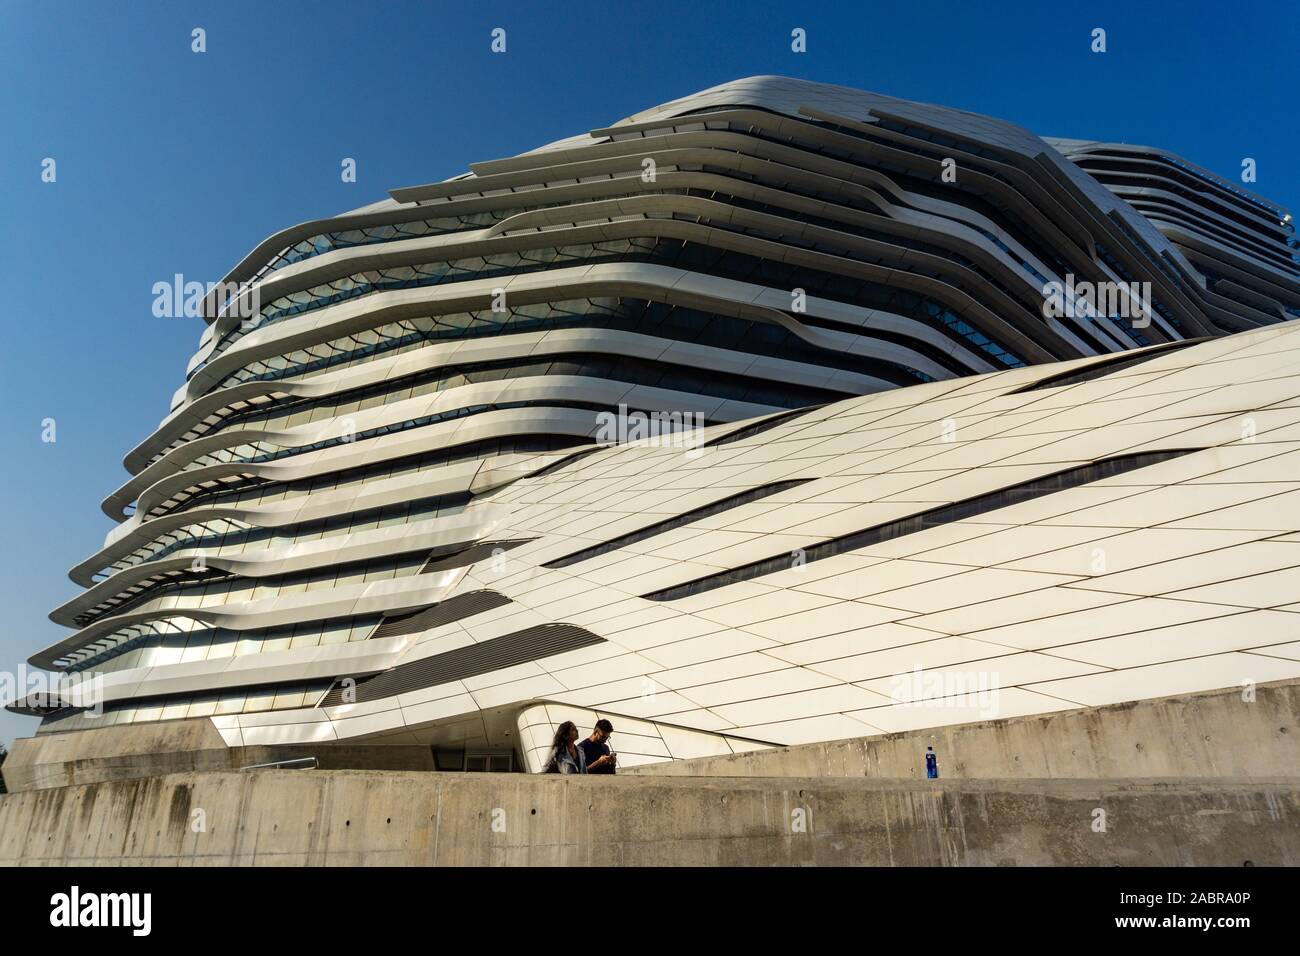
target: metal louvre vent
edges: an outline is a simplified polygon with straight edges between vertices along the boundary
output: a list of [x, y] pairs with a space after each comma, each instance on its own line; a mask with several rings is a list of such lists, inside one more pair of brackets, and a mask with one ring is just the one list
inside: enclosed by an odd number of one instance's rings
[[[804, 562], [808, 563], [969, 518], [1063, 490], [1098, 481], [1202, 450], [1194, 448], [1134, 453], [1103, 460], [1061, 471], [823, 542], [805, 549]], [[709, 575], [643, 595], [646, 600], [671, 601], [785, 570], [792, 566], [790, 554], [784, 553], [730, 570]]]
[[475, 676], [604, 642], [603, 638], [575, 625], [560, 623], [538, 625], [479, 643], [397, 666], [387, 671], [357, 680], [355, 686], [336, 683], [322, 699], [319, 706], [326, 707], [349, 703], [364, 703]]
[[708, 505], [685, 512], [672, 518], [649, 525], [639, 530], [546, 562], [541, 566], [550, 569], [563, 568], [628, 546], [675, 529], [804, 484], [815, 479], [801, 478], [772, 483], [721, 499]]
[[462, 594], [423, 609], [403, 615], [385, 618], [370, 635], [369, 639], [396, 637], [412, 634], [488, 611], [512, 603], [510, 599], [497, 592], [489, 590], [477, 590]]
[[521, 539], [483, 542], [453, 553], [432, 555], [420, 569], [419, 574], [424, 574], [467, 566], [491, 557], [497, 551], [507, 551], [536, 539]]
[[1086, 368], [1050, 376], [1006, 393], [1013, 395], [1051, 388], [1055, 388], [1084, 383], [1164, 356], [1174, 351], [1206, 341], [1205, 337], [1180, 341], [1154, 348], [1148, 349], [1137, 355], [1125, 355], [1121, 353], [1119, 357], [1094, 363]]
[[537, 478], [549, 475], [577, 461], [603, 450], [609, 446], [601, 445], [594, 447], [585, 448], [572, 454], [566, 455], [556, 460], [527, 476], [531, 478]]
[[704, 448], [715, 447], [743, 440], [824, 407], [826, 404], [819, 404], [775, 414], [756, 423], [705, 442], [699, 447]]

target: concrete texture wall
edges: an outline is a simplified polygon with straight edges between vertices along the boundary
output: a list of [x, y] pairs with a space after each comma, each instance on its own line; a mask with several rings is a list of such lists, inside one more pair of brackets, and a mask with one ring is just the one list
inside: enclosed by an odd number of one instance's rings
[[47, 734], [16, 740], [2, 770], [6, 786], [12, 792], [191, 771], [237, 770], [252, 765], [302, 757], [316, 757], [322, 769], [435, 770], [432, 750], [422, 746], [392, 746], [311, 744], [264, 747], [228, 747], [210, 721], [203, 718], [107, 727], [89, 731]]
[[[1294, 781], [1218, 781], [1197, 785], [1181, 781], [895, 781], [834, 779], [587, 777], [499, 774], [270, 770], [179, 774], [11, 794], [0, 798], [0, 865], [373, 865], [1049, 865], [1300, 865], [1300, 791]], [[1106, 832], [1093, 831], [1097, 808], [1105, 810]]]
[[935, 747], [942, 779], [1109, 778], [1300, 778], [1300, 680], [1257, 685], [1253, 702], [1245, 701], [1239, 688], [985, 722], [945, 726], [882, 736], [857, 738], [642, 766], [622, 772], [637, 775], [923, 778], [926, 745]]

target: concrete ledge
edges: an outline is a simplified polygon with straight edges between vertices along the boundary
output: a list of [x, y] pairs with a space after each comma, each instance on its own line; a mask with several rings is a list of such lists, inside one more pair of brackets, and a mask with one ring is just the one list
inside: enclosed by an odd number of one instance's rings
[[10, 792], [17, 792], [192, 771], [237, 770], [248, 766], [303, 757], [315, 757], [323, 769], [435, 770], [433, 754], [429, 747], [361, 744], [311, 744], [278, 746], [228, 747], [209, 719], [200, 718], [107, 727], [93, 730], [46, 734], [16, 740], [3, 766], [4, 781]]
[[1300, 681], [1290, 680], [1257, 685], [1253, 702], [1243, 701], [1241, 687], [976, 723], [947, 725], [908, 732], [777, 748], [629, 768], [624, 774], [659, 776], [770, 776], [924, 778], [925, 746], [935, 746], [942, 779], [1041, 778], [1300, 778]]
[[[191, 773], [19, 793], [0, 797], [0, 864], [7, 865], [845, 865], [1201, 865], [1300, 865], [1300, 790], [1295, 781], [916, 781], [744, 778], [562, 777], [541, 775], [268, 770], [236, 773]], [[1092, 830], [1098, 808], [1105, 811], [1106, 833]]]

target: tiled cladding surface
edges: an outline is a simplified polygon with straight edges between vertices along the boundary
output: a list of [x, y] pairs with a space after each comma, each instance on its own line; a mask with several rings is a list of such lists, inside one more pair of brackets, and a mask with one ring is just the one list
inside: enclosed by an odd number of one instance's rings
[[[1050, 367], [842, 402], [734, 444], [714, 446], [695, 457], [679, 449], [621, 447], [503, 490], [493, 499], [510, 508], [509, 535], [536, 538], [496, 569], [476, 564], [462, 587], [494, 587], [545, 619], [578, 622], [624, 650], [594, 660], [548, 663], [548, 700], [619, 717], [780, 744], [1043, 711], [1299, 676], [1294, 650], [1300, 562], [1294, 531], [1300, 524], [1300, 330], [1282, 326], [1182, 350], [1104, 379], [1006, 397], [1024, 379], [1052, 374]], [[1104, 456], [1187, 448], [1204, 450], [803, 566], [797, 548]], [[564, 568], [544, 569], [547, 561], [766, 482], [812, 477], [812, 483]], [[676, 601], [647, 602], [645, 592], [782, 552], [792, 554], [789, 569]], [[1187, 402], [1226, 389], [1241, 391], [1230, 407], [1208, 416]], [[666, 759], [656, 744], [623, 745], [637, 759]], [[901, 432], [885, 426], [901, 410], [910, 424]], [[1128, 417], [1117, 422], [1107, 406], [1123, 402]]]
[[[1052, 389], [1011, 392], [1058, 367], [1008, 372], [839, 402], [735, 442], [697, 448], [657, 447], [651, 441], [609, 448], [493, 491], [482, 501], [503, 511], [491, 537], [525, 543], [472, 564], [450, 593], [492, 590], [511, 602], [401, 639], [390, 668], [545, 624], [572, 624], [604, 639], [596, 645], [365, 703], [214, 717], [229, 742], [366, 739], [491, 742], [499, 714], [533, 770], [558, 719], [575, 719], [585, 732], [599, 715], [613, 719], [623, 765], [1054, 710], [1300, 676], [1295, 648], [1300, 616], [1300, 328], [1279, 326], [1173, 352], [1107, 378], [1066, 386], [1068, 402]], [[801, 550], [834, 537], [1104, 457], [1191, 447], [1191, 453], [818, 561], [801, 563]], [[774, 481], [797, 481], [786, 489], [562, 568], [543, 564]], [[643, 594], [779, 553], [791, 557], [784, 570], [677, 600], [649, 601]], [[1233, 389], [1231, 408], [1207, 415], [1187, 400]], [[1107, 406], [1127, 408], [1126, 422], [1117, 422]], [[705, 430], [700, 445], [734, 425]]]
[[[520, 736], [560, 706], [617, 719], [629, 762], [849, 735], [1223, 684], [1294, 667], [1296, 462], [1300, 460], [1296, 343], [1284, 321], [1300, 307], [1290, 229], [1262, 202], [1166, 154], [1060, 143], [989, 117], [774, 76], [734, 81], [522, 155], [474, 164], [471, 173], [269, 236], [225, 277], [240, 292], [212, 294], [202, 337], [166, 420], [124, 457], [129, 477], [101, 506], [120, 525], [70, 575], [84, 590], [50, 615], [74, 631], [31, 662], [103, 679], [108, 710], [99, 718], [29, 701], [45, 732], [184, 717], [210, 717], [232, 743], [357, 739], [527, 749]], [[1092, 281], [1150, 281], [1157, 308], [1149, 326], [1089, 315], [1043, 318], [1043, 284], [1070, 274]], [[620, 409], [694, 415], [710, 426], [679, 441], [601, 447], [600, 416]], [[1115, 161], [1174, 188], [1194, 177], [1202, 199], [1185, 209], [1101, 175]], [[1028, 499], [1011, 491], [1065, 473], [1081, 480]], [[958, 182], [941, 181], [938, 154], [959, 157]], [[584, 637], [528, 650], [528, 634]], [[368, 689], [349, 704], [344, 678]], [[717, 579], [750, 565], [764, 573]]]

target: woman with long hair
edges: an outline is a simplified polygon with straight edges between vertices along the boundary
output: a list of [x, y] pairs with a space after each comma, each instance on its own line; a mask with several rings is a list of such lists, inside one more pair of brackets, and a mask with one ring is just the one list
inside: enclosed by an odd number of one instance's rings
[[572, 721], [565, 721], [557, 729], [543, 773], [583, 774], [587, 773], [585, 754], [581, 748], [576, 746], [579, 734], [576, 724]]

